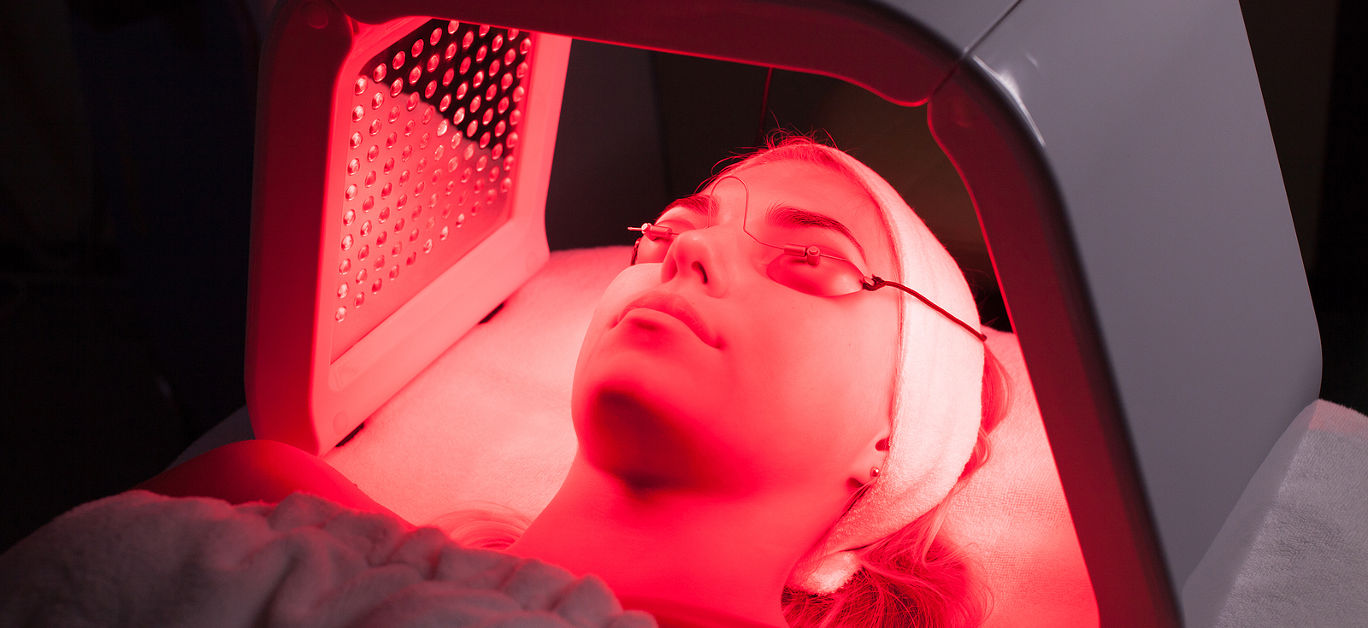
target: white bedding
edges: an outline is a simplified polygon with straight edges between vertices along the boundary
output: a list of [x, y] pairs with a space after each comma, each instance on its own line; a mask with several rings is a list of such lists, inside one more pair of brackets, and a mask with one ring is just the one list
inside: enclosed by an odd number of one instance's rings
[[1187, 625], [1238, 628], [1257, 626], [1368, 626], [1368, 416], [1327, 401], [1316, 401], [1302, 411], [1280, 438], [1250, 482], [1213, 543], [1182, 589]]
[[412, 522], [427, 523], [445, 514], [482, 502], [497, 503], [533, 516], [551, 500], [575, 453], [576, 442], [569, 416], [570, 383], [576, 356], [595, 303], [606, 285], [628, 263], [628, 247], [556, 251], [545, 266], [505, 302], [503, 309], [486, 323], [473, 329], [370, 417], [356, 439], [326, 455], [325, 459], [378, 501]]

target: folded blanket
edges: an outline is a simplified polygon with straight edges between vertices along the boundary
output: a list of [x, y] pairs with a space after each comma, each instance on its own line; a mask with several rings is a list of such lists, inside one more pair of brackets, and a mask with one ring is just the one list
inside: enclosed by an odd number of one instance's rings
[[357, 513], [313, 496], [295, 494], [277, 505], [251, 504], [236, 506], [210, 499], [163, 497], [137, 490], [83, 505], [48, 524], [0, 556], [0, 625], [103, 626], [491, 626], [512, 627], [572, 626], [621, 628], [656, 625], [647, 614], [624, 611], [600, 579], [580, 578], [542, 562], [456, 546], [434, 528], [410, 530], [387, 516]]

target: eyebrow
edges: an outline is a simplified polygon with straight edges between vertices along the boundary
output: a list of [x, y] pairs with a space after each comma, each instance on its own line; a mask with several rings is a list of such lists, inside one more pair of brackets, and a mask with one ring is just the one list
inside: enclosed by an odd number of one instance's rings
[[715, 218], [718, 212], [718, 206], [715, 197], [701, 193], [686, 196], [671, 203], [661, 212], [661, 216], [673, 209], [678, 208], [682, 208], [691, 212], [707, 218]]
[[[855, 246], [862, 259], [867, 257], [866, 252], [858, 240], [844, 224], [830, 217], [813, 211], [782, 204], [777, 204], [770, 207], [765, 214], [766, 221], [775, 224], [784, 224], [825, 229], [843, 236]], [[674, 209], [679, 208], [710, 219], [715, 218], [719, 210], [716, 198], [709, 194], [699, 193], [681, 198], [673, 202], [662, 212], [661, 216]]]
[[771, 223], [796, 225], [806, 227], [814, 227], [829, 230], [843, 236], [854, 245], [862, 258], [866, 257], [865, 251], [860, 243], [846, 226], [833, 218], [809, 210], [778, 204], [769, 208], [766, 213], [766, 220]]

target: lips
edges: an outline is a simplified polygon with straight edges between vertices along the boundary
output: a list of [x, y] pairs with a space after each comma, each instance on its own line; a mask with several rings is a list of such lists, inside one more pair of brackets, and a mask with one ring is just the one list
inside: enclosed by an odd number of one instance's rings
[[650, 292], [639, 297], [629, 303], [623, 310], [618, 322], [634, 309], [648, 309], [664, 313], [683, 322], [700, 340], [713, 347], [718, 347], [718, 339], [686, 299], [675, 294], [654, 292]]

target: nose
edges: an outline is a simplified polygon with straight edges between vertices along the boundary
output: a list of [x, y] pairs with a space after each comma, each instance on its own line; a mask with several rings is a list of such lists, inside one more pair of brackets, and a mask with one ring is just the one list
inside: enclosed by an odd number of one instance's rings
[[661, 269], [661, 283], [673, 281], [690, 281], [699, 283], [709, 296], [720, 297], [725, 295], [731, 283], [722, 261], [722, 254], [719, 249], [725, 246], [723, 241], [727, 236], [724, 230], [717, 227], [691, 230], [678, 235], [670, 247]]

